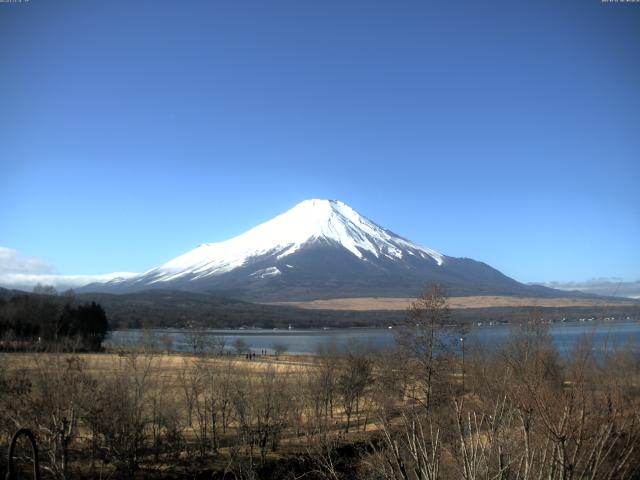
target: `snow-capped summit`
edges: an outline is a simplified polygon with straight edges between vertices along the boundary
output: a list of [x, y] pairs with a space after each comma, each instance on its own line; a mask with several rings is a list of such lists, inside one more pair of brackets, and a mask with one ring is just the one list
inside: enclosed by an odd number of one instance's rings
[[295, 253], [304, 246], [314, 242], [332, 242], [342, 247], [361, 260], [366, 260], [367, 253], [377, 258], [381, 256], [400, 259], [405, 255], [416, 255], [424, 258], [431, 257], [440, 265], [443, 261], [443, 256], [434, 250], [421, 247], [397, 236], [372, 222], [359, 214], [349, 206], [339, 201], [314, 199], [301, 202], [288, 211], [238, 236], [224, 242], [203, 244], [147, 273], [162, 273], [153, 282], [167, 281], [189, 275], [194, 279], [221, 274], [246, 264], [253, 259], [266, 255], [273, 255], [277, 261]]
[[311, 199], [303, 201], [284, 213], [224, 242], [202, 244], [194, 249], [136, 277], [87, 286], [84, 291], [126, 292], [154, 288], [207, 291], [254, 300], [359, 296], [415, 296], [428, 280], [448, 284], [454, 293], [465, 294], [498, 293], [522, 293], [521, 285], [485, 264], [468, 259], [449, 257], [429, 248], [423, 247], [401, 237], [369, 220], [344, 203], [336, 200]]

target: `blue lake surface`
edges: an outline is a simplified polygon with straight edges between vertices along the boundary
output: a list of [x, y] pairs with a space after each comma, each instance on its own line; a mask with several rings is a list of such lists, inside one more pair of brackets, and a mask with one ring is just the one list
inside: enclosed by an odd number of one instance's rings
[[[212, 340], [216, 337], [223, 337], [228, 351], [233, 349], [233, 345], [238, 339], [242, 339], [252, 352], [260, 353], [263, 349], [272, 354], [274, 344], [285, 345], [289, 354], [315, 354], [321, 349], [334, 349], [344, 351], [352, 345], [373, 350], [380, 350], [395, 347], [396, 337], [394, 329], [368, 328], [327, 329], [326, 330], [277, 330], [255, 329], [202, 330], [203, 338]], [[595, 351], [629, 348], [640, 352], [640, 323], [632, 322], [615, 321], [611, 322], [562, 323], [550, 325], [550, 333], [560, 353], [567, 356], [585, 336], [591, 337]], [[154, 329], [149, 331], [137, 330], [114, 330], [107, 340], [106, 345], [141, 345], [151, 337], [159, 346], [163, 345], [162, 338], [167, 337], [171, 338], [171, 348], [175, 351], [190, 351], [192, 347], [186, 330], [174, 329]], [[466, 345], [480, 344], [486, 347], [498, 347], [507, 341], [511, 332], [510, 325], [470, 327], [464, 335]]]

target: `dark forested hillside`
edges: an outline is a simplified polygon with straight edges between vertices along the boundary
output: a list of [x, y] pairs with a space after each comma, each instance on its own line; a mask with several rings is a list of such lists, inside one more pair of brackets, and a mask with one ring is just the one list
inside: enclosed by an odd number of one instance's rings
[[[84, 294], [56, 296], [35, 296], [47, 300], [58, 316], [68, 301], [78, 304], [98, 303], [105, 310], [110, 328], [178, 328], [196, 325], [207, 328], [237, 328], [241, 327], [280, 328], [292, 325], [298, 328], [344, 327], [371, 326], [383, 327], [401, 322], [406, 316], [405, 310], [382, 310], [360, 311], [338, 310], [315, 310], [286, 306], [257, 304], [209, 294], [178, 291], [152, 290], [129, 294]], [[573, 320], [584, 317], [602, 318], [606, 317], [627, 318], [637, 318], [640, 312], [640, 306], [618, 305], [612, 304], [605, 309], [598, 307], [496, 307], [452, 309], [451, 318], [452, 323], [507, 322], [530, 315], [534, 310], [539, 315], [551, 320]], [[3, 304], [11, 298], [34, 295], [0, 288], [0, 319]], [[41, 301], [32, 304], [34, 318], [43, 318], [38, 312], [37, 305], [43, 306]]]

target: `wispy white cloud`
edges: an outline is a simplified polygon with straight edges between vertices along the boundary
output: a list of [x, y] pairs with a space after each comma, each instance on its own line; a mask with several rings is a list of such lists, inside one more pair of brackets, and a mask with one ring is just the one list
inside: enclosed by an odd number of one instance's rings
[[541, 284], [545, 286], [562, 290], [576, 290], [599, 295], [634, 298], [640, 298], [640, 281], [622, 281], [622, 279], [613, 277], [599, 278], [578, 282], [560, 282], [554, 281]]
[[6, 288], [25, 290], [31, 290], [36, 284], [49, 285], [54, 286], [57, 290], [62, 291], [67, 289], [80, 287], [95, 282], [106, 282], [120, 278], [128, 278], [137, 275], [137, 273], [129, 272], [115, 272], [109, 274], [87, 275], [51, 275], [11, 274], [0, 274], [0, 286]]
[[0, 246], [0, 275], [13, 273], [36, 274], [45, 274], [52, 273], [53, 269], [45, 260], [38, 257], [31, 257], [20, 255], [17, 250]]
[[137, 274], [130, 272], [119, 272], [95, 275], [56, 275], [51, 265], [42, 258], [23, 256], [17, 250], [5, 247], [0, 247], [0, 287], [24, 290], [30, 290], [39, 283], [43, 285], [50, 285], [59, 290], [79, 287], [94, 282], [105, 282], [119, 278], [128, 278]]

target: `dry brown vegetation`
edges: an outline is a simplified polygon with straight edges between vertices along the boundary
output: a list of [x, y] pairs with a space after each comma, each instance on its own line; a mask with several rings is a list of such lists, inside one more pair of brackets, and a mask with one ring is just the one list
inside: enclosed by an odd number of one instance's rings
[[[534, 317], [514, 328], [510, 342], [497, 352], [469, 348], [464, 357], [454, 354], [451, 332], [445, 332], [448, 302], [435, 287], [412, 304], [405, 327], [399, 330], [398, 351], [370, 353], [353, 344], [347, 353], [324, 352], [308, 357], [278, 355], [247, 360], [246, 355], [206, 354], [194, 337], [194, 355], [174, 355], [149, 346], [103, 354], [5, 353], [0, 358], [0, 445], [6, 446], [12, 433], [21, 426], [34, 430], [40, 447], [43, 475], [49, 478], [239, 478], [337, 479], [350, 478], [419, 480], [426, 479], [622, 479], [637, 476], [640, 439], [640, 360], [634, 352], [612, 352], [596, 358], [587, 340], [569, 359], [561, 359], [554, 348], [545, 325]], [[24, 448], [17, 455], [29, 457]]]
[[[608, 307], [612, 305], [627, 306], [637, 306], [639, 302], [628, 299], [615, 300], [605, 299], [563, 298], [547, 298], [500, 296], [469, 296], [465, 297], [448, 297], [449, 309], [463, 309], [501, 307]], [[367, 311], [387, 310], [391, 311], [408, 309], [415, 299], [409, 298], [375, 297], [361, 297], [357, 298], [342, 298], [322, 300], [287, 302], [276, 302], [271, 304], [275, 305], [292, 306], [308, 309]]]

